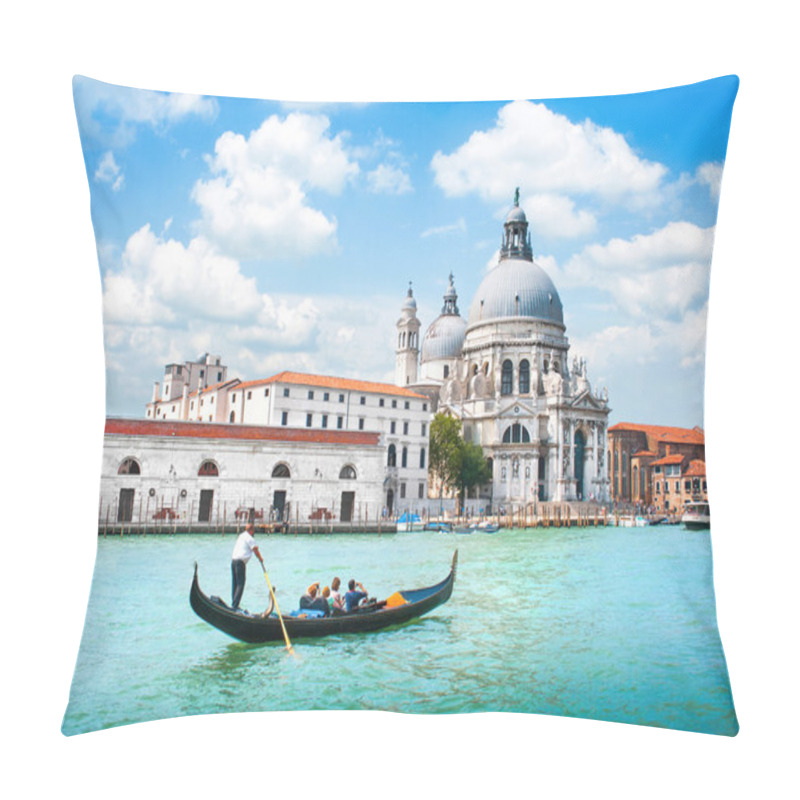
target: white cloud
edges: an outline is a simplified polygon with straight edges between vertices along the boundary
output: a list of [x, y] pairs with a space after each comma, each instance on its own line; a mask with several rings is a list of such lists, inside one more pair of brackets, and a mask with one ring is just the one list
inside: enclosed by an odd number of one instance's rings
[[634, 153], [622, 135], [587, 120], [575, 125], [564, 116], [551, 111], [542, 104], [516, 100], [500, 109], [495, 127], [486, 131], [475, 131], [466, 142], [451, 154], [437, 152], [431, 161], [436, 183], [449, 197], [475, 193], [492, 202], [510, 199], [514, 187], [519, 186], [529, 194], [590, 195], [610, 199], [655, 193], [667, 171], [663, 165], [641, 159]]
[[187, 118], [194, 117], [209, 120], [215, 118], [219, 110], [216, 99], [191, 94], [160, 92], [112, 85], [77, 76], [74, 83], [76, 109], [80, 123], [100, 138], [105, 139], [100, 127], [95, 124], [91, 116], [99, 110], [119, 120], [111, 137], [115, 146], [124, 146], [135, 138], [137, 125], [146, 125], [162, 133], [170, 126]]
[[621, 312], [633, 315], [654, 314], [658, 318], [672, 314], [681, 314], [707, 296], [709, 275], [715, 228], [701, 228], [689, 222], [673, 222], [650, 234], [639, 234], [627, 240], [616, 238], [603, 245], [593, 243], [571, 258], [561, 269], [553, 258], [536, 260], [543, 266], [547, 265], [548, 271], [561, 288], [586, 286], [602, 290], [610, 294]]
[[110, 184], [113, 191], [119, 191], [122, 187], [124, 183], [124, 175], [115, 160], [113, 152], [107, 151], [103, 156], [99, 163], [94, 176], [96, 181]]
[[707, 185], [710, 193], [711, 197], [718, 200], [720, 196], [723, 168], [722, 162], [705, 162], [698, 167], [696, 173], [696, 178], [699, 183]]
[[462, 217], [457, 222], [452, 224], [434, 227], [427, 229], [420, 234], [421, 239], [426, 237], [444, 235], [456, 232], [464, 233], [467, 229], [466, 222]]
[[358, 165], [349, 159], [340, 136], [330, 137], [327, 117], [293, 113], [282, 120], [274, 114], [247, 138], [229, 131], [220, 136], [216, 143], [214, 156], [207, 159], [215, 177], [195, 183], [192, 196], [203, 214], [197, 229], [228, 253], [239, 258], [302, 257], [318, 252], [330, 252], [336, 248], [336, 221], [309, 205], [306, 191], [314, 189], [337, 195], [359, 171]]
[[410, 178], [402, 169], [388, 164], [382, 163], [375, 169], [366, 174], [369, 190], [375, 193], [396, 194], [404, 194], [413, 191], [413, 189]]
[[597, 229], [597, 221], [595, 215], [585, 210], [576, 211], [574, 202], [569, 198], [563, 195], [551, 194], [535, 194], [526, 198], [523, 204], [532, 231], [539, 234], [557, 238], [570, 238], [589, 235]]

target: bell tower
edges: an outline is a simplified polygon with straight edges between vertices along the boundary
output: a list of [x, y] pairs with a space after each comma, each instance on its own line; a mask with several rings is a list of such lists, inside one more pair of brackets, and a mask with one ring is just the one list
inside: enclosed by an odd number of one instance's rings
[[395, 383], [399, 386], [405, 386], [416, 382], [419, 356], [419, 337], [420, 323], [416, 315], [417, 308], [410, 282], [408, 292], [401, 308], [401, 315], [396, 324], [397, 330], [396, 355], [396, 368]]

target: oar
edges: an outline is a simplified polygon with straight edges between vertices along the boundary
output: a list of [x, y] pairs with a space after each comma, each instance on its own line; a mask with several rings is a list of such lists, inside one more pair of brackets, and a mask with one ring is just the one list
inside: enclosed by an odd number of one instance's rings
[[278, 603], [267, 573], [265, 566], [262, 561], [262, 568], [268, 587], [271, 598], [272, 597], [277, 613], [288, 651], [294, 656], [294, 651], [284, 624]]

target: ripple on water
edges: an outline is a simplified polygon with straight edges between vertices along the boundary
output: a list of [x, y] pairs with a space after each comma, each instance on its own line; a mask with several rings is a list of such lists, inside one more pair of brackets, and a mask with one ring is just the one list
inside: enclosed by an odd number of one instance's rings
[[[201, 585], [210, 594], [228, 595], [231, 535], [101, 539], [87, 617], [63, 728], [68, 734], [177, 715], [268, 710], [369, 708], [411, 713], [453, 713], [491, 711], [547, 713], [728, 734], [737, 729], [717, 626], [710, 566], [710, 539], [673, 530], [591, 529], [503, 531], [493, 535], [456, 536], [430, 533], [365, 536], [264, 537], [260, 544], [283, 611], [288, 611], [310, 581], [357, 578], [375, 595], [437, 582], [446, 574], [454, 548], [459, 547], [458, 576], [452, 600], [429, 615], [404, 626], [375, 633], [295, 642], [295, 659], [279, 644], [257, 646], [234, 642], [198, 620], [187, 604], [194, 560], [199, 562]], [[267, 593], [259, 572], [251, 566], [245, 591], [244, 606], [262, 611]]]

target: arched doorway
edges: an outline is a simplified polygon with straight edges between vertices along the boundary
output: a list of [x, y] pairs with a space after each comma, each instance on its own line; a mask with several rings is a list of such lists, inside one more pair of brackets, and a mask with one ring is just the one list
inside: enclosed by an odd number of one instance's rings
[[584, 473], [585, 451], [586, 443], [584, 433], [580, 430], [576, 430], [574, 438], [574, 453], [575, 469], [576, 491], [577, 499], [581, 500], [585, 498], [584, 485]]

